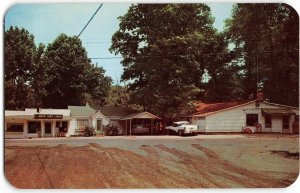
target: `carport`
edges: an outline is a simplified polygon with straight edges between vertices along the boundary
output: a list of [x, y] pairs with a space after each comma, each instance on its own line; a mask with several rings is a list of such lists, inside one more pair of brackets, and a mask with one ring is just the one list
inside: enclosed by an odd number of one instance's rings
[[158, 128], [157, 127], [157, 122], [160, 118], [148, 112], [141, 112], [137, 113], [131, 114], [121, 119], [121, 120], [125, 122], [125, 128], [124, 135], [131, 135], [135, 133], [134, 130], [140, 128], [147, 129], [148, 127], [150, 135], [151, 134], [153, 134], [154, 129]]

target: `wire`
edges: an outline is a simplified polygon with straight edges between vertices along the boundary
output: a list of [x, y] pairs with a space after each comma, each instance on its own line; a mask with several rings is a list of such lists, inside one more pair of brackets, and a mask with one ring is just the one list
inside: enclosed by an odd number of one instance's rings
[[100, 5], [92, 16], [84, 27], [81, 31], [77, 37], [77, 40], [83, 32], [94, 17], [100, 9], [102, 7], [103, 3], [100, 4]]
[[[241, 55], [248, 54], [253, 54], [253, 55], [257, 54], [274, 53], [286, 53], [284, 52], [293, 53], [299, 53], [299, 51], [297, 50], [278, 50], [276, 51], [264, 51], [250, 52], [248, 53], [244, 51], [239, 53], [243, 54]], [[135, 57], [136, 59], [151, 58], [157, 58], [174, 57], [187, 57], [184, 55], [172, 55], [168, 56], [164, 55], [156, 55], [148, 56], [144, 55], [146, 56], [139, 56]], [[201, 53], [196, 55], [207, 56], [214, 56], [221, 55], [236, 54], [234, 53], [216, 53], [218, 54], [210, 53]], [[95, 57], [89, 58], [93, 60], [111, 59], [121, 59], [124, 57], [118, 56], [114, 57]]]

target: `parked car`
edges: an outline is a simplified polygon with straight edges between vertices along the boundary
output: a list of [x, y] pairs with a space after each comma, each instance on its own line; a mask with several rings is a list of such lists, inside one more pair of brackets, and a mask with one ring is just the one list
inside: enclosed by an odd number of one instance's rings
[[242, 129], [242, 133], [249, 134], [256, 132], [255, 131], [254, 127], [243, 127]]
[[133, 125], [133, 130], [132, 131], [134, 135], [137, 134], [149, 134], [150, 133], [150, 129], [141, 125], [135, 125], [134, 127]]
[[196, 135], [198, 130], [198, 126], [196, 125], [191, 125], [190, 122], [186, 121], [178, 121], [180, 122], [175, 122], [171, 125], [173, 126], [167, 126], [166, 129], [167, 133], [171, 133], [174, 132], [178, 134], [179, 136], [190, 135]]
[[262, 125], [258, 123], [259, 124], [257, 124], [254, 126], [246, 126], [242, 127], [242, 133], [250, 134], [255, 133], [261, 133], [262, 131]]

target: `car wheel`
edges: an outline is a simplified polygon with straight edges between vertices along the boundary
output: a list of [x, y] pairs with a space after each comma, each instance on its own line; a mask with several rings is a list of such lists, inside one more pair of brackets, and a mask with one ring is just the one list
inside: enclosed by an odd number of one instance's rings
[[185, 133], [181, 130], [179, 130], [178, 133], [179, 136], [183, 136], [184, 134]]

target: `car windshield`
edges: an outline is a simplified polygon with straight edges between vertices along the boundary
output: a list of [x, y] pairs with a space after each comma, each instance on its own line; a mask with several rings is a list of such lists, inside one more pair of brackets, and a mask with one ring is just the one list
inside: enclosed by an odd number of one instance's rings
[[180, 126], [176, 123], [172, 123], [174, 124], [171, 126], [175, 127]]
[[180, 126], [187, 125], [187, 123], [180, 123]]

